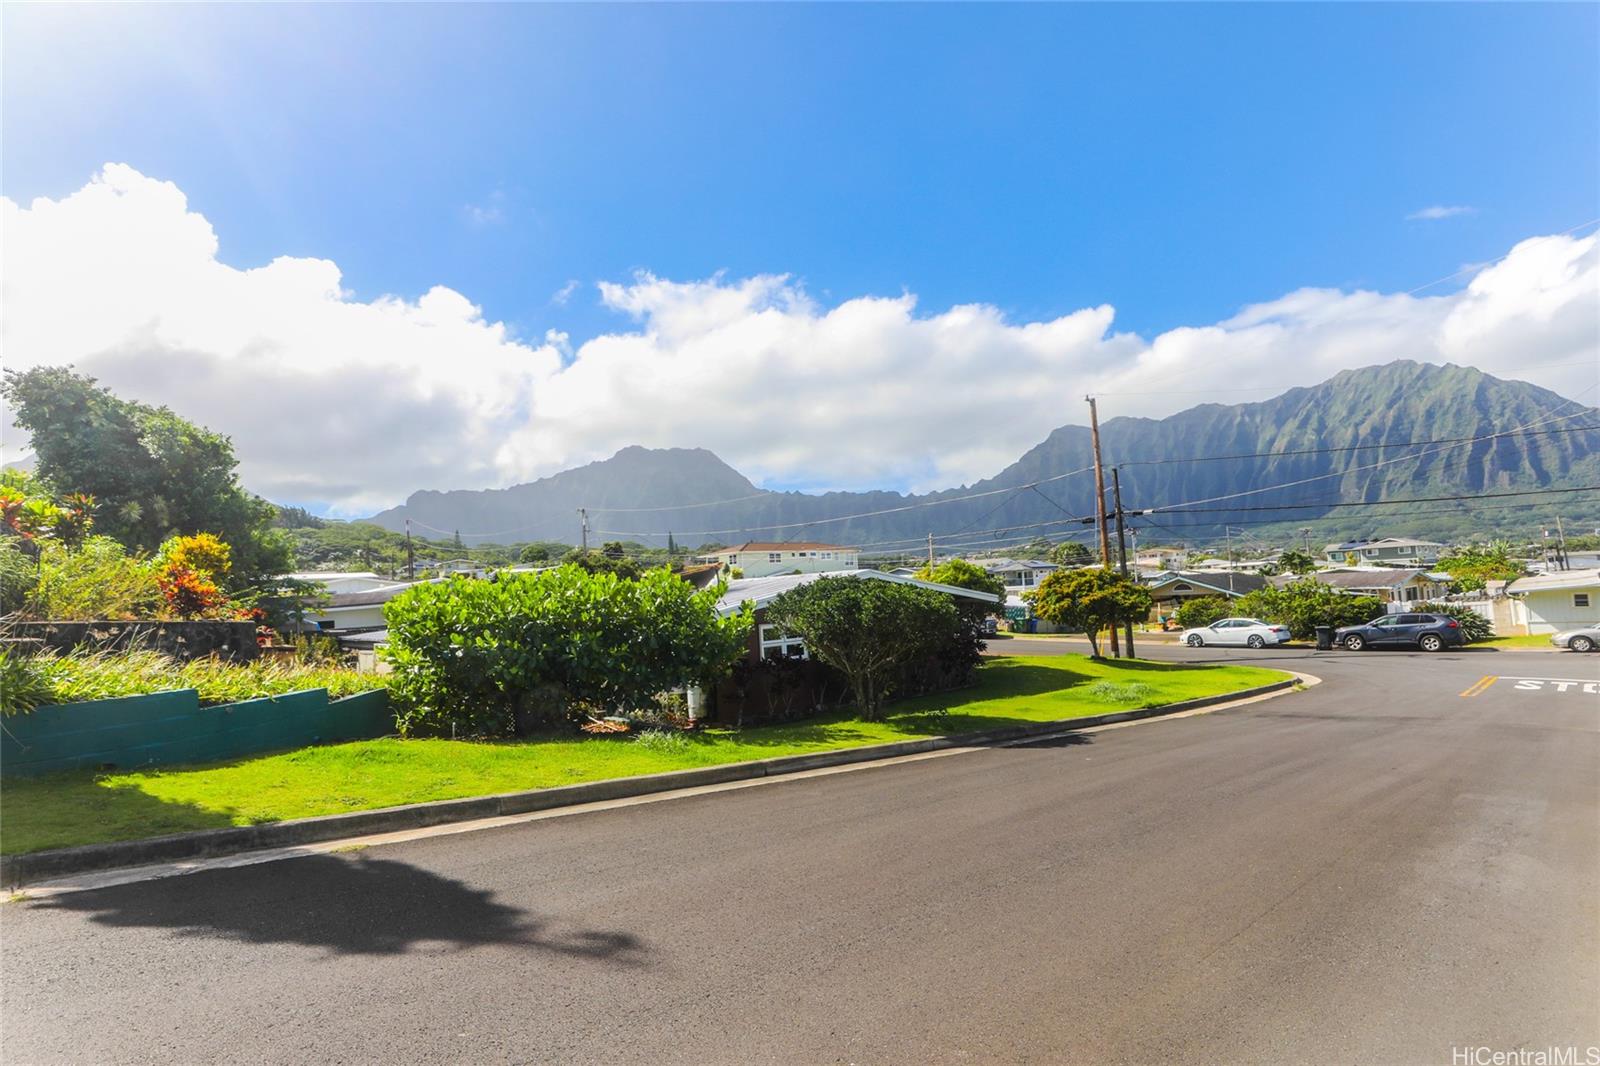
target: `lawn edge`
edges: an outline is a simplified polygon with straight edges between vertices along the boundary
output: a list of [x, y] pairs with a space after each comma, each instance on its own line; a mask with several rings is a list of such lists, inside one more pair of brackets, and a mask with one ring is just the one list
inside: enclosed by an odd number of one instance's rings
[[985, 731], [892, 742], [530, 790], [437, 801], [322, 816], [0, 856], [0, 885], [12, 890], [35, 882], [90, 872], [204, 858], [505, 816], [765, 777], [775, 777], [822, 768], [889, 759], [950, 748], [994, 745], [1117, 723], [1164, 716], [1283, 692], [1305, 684], [1309, 678], [1295, 675], [1270, 684], [1151, 707], [1091, 716], [1034, 723]]

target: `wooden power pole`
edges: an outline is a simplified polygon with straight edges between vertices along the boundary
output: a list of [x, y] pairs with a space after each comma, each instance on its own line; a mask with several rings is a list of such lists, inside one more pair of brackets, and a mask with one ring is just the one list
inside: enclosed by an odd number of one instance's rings
[[[1120, 572], [1126, 578], [1129, 573], [1123, 508], [1120, 490], [1120, 478], [1118, 468], [1112, 468], [1113, 493], [1117, 534]], [[1127, 657], [1135, 657], [1133, 629], [1132, 621], [1125, 623], [1124, 633]]]
[[[1090, 411], [1095, 483], [1095, 519], [1098, 529], [1102, 567], [1109, 569], [1111, 564], [1108, 525], [1105, 504], [1105, 483], [1098, 426], [1096, 399], [1091, 396], [1085, 396]], [[1113, 657], [1121, 656], [1117, 631], [1114, 625], [1110, 633], [1111, 650]]]
[[407, 576], [408, 580], [415, 581], [415, 572], [414, 553], [411, 532], [411, 521], [409, 517], [406, 520], [406, 544], [407, 566]]
[[588, 522], [586, 508], [579, 508], [578, 512], [580, 516], [581, 526], [581, 549], [586, 552], [587, 550]]

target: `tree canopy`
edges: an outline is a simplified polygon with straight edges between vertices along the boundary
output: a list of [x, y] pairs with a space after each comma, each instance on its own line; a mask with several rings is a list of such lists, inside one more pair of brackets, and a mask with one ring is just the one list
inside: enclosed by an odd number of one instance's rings
[[781, 594], [767, 609], [767, 620], [802, 640], [811, 656], [841, 672], [854, 693], [858, 713], [864, 720], [879, 720], [884, 704], [908, 666], [920, 657], [934, 655], [962, 636], [963, 622], [947, 595], [915, 586], [874, 579], [839, 576], [819, 578]]
[[1049, 622], [1085, 632], [1090, 641], [1092, 657], [1100, 658], [1098, 635], [1101, 629], [1141, 621], [1148, 617], [1153, 604], [1150, 592], [1131, 577], [1106, 568], [1086, 568], [1051, 572], [1029, 595], [1035, 614]]
[[236, 474], [237, 461], [229, 438], [188, 421], [168, 409], [122, 399], [67, 367], [39, 367], [24, 371], [7, 370], [1, 390], [14, 409], [16, 423], [30, 433], [39, 477], [61, 492], [94, 496], [96, 530], [135, 551], [153, 551], [171, 536], [212, 532], [233, 547], [233, 585], [238, 588], [292, 568], [288, 540], [272, 528], [278, 510], [242, 488]]
[[1438, 560], [1437, 569], [1450, 575], [1453, 590], [1459, 592], [1477, 591], [1483, 589], [1489, 580], [1509, 581], [1524, 575], [1525, 571], [1521, 563], [1511, 557], [1511, 546], [1504, 541], [1493, 541], [1488, 543], [1467, 545], [1453, 550]]

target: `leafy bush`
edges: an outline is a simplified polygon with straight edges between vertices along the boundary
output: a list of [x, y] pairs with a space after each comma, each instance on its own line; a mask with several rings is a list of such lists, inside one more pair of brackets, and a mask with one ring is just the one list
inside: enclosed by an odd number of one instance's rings
[[919, 661], [953, 651], [959, 657], [966, 627], [947, 594], [872, 578], [823, 577], [783, 593], [768, 607], [767, 618], [788, 633], [802, 639], [811, 656], [842, 673], [855, 696], [858, 713], [866, 720], [878, 720], [887, 697], [906, 687], [909, 673]]
[[1319, 624], [1337, 627], [1364, 623], [1384, 614], [1384, 606], [1377, 597], [1349, 595], [1309, 577], [1278, 588], [1266, 588], [1251, 592], [1238, 600], [1235, 609], [1238, 614], [1288, 626], [1294, 639], [1312, 639]]
[[414, 587], [385, 607], [390, 639], [385, 653], [395, 670], [390, 684], [399, 709], [398, 721], [403, 733], [455, 731], [478, 735], [509, 736], [570, 719], [576, 702], [622, 713], [650, 706], [662, 691], [692, 683], [709, 683], [730, 667], [744, 649], [751, 618], [747, 610], [726, 618], [716, 615], [717, 588], [698, 591], [664, 569], [648, 571], [636, 581], [568, 565], [535, 573], [503, 574], [490, 581], [461, 577]]
[[[49, 652], [25, 657], [0, 648], [0, 678], [7, 682], [4, 695], [6, 713], [16, 713], [13, 704], [27, 711], [38, 705], [82, 702], [190, 688], [197, 689], [201, 704], [210, 705], [323, 688], [332, 700], [386, 686], [386, 675], [363, 674], [342, 668], [262, 660], [246, 663], [233, 663], [215, 659], [201, 659], [183, 663], [156, 652], [147, 650], [112, 652], [77, 651], [64, 655]], [[18, 684], [18, 696], [12, 695], [13, 680]]]
[[1464, 640], [1469, 643], [1487, 640], [1494, 635], [1491, 623], [1481, 615], [1474, 611], [1461, 605], [1446, 603], [1423, 603], [1407, 610], [1437, 614], [1451, 618], [1457, 622]]
[[1450, 575], [1452, 592], [1481, 591], [1489, 580], [1510, 581], [1527, 572], [1520, 562], [1512, 558], [1510, 545], [1504, 541], [1494, 541], [1489, 543], [1466, 545], [1447, 553], [1438, 560], [1435, 568]]
[[147, 560], [128, 553], [120, 543], [106, 536], [91, 536], [77, 550], [56, 542], [41, 545], [37, 581], [25, 610], [35, 617], [72, 621], [152, 619], [166, 615], [165, 603], [156, 568]]
[[1174, 613], [1174, 621], [1183, 629], [1204, 627], [1230, 615], [1232, 606], [1224, 596], [1204, 596], [1183, 600]]

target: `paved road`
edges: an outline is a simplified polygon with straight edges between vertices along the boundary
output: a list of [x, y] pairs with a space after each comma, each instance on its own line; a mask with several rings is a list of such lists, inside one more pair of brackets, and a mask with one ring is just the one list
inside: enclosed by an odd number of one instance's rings
[[226, 1062], [1451, 1063], [1451, 1048], [1600, 1044], [1600, 695], [1512, 678], [1600, 679], [1600, 656], [1489, 653], [1332, 655], [1170, 650], [1175, 657], [1281, 662], [1328, 679], [1309, 692], [1223, 712], [1106, 730], [1081, 739], [985, 751], [378, 848], [116, 887], [0, 906], [0, 1034], [5, 1062]]

